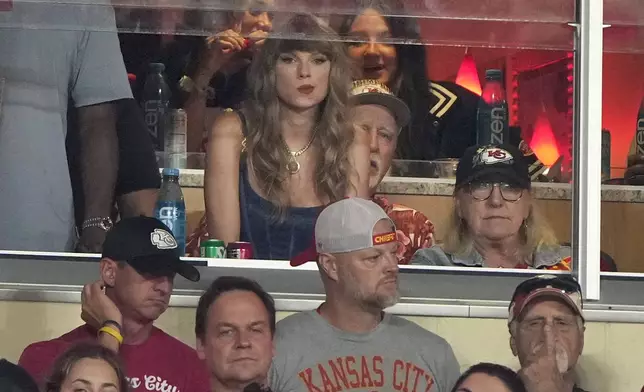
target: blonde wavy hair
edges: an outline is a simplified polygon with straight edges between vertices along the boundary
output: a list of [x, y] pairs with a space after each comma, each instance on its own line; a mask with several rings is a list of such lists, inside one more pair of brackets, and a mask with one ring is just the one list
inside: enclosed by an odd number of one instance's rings
[[[544, 248], [550, 248], [560, 246], [552, 229], [535, 204], [533, 198], [531, 198], [530, 209], [529, 215], [519, 230], [522, 245], [517, 255], [523, 259], [530, 257], [535, 252]], [[466, 257], [470, 255], [474, 249], [473, 246], [474, 242], [467, 226], [467, 222], [459, 216], [457, 209], [456, 203], [454, 203], [450, 218], [447, 226], [442, 247], [445, 252], [451, 254], [461, 257]], [[455, 191], [454, 198], [458, 197], [458, 192], [465, 192], [461, 188]], [[523, 192], [529, 192], [528, 189]]]
[[[249, 72], [248, 86], [249, 96], [244, 105], [248, 128], [248, 134], [246, 140], [246, 152], [260, 190], [278, 209], [281, 215], [287, 205], [287, 195], [284, 183], [290, 176], [286, 168], [289, 160], [281, 132], [279, 115], [281, 103], [277, 93], [275, 68], [281, 54], [297, 51], [324, 54], [330, 62], [329, 90], [325, 99], [320, 103], [317, 121], [317, 132], [313, 143], [320, 152], [316, 162], [315, 177], [315, 189], [318, 195], [324, 195], [332, 202], [346, 196], [350, 185], [348, 178], [351, 168], [349, 161], [349, 150], [353, 141], [353, 134], [347, 126], [346, 114], [348, 109], [350, 77], [349, 62], [345, 47], [339, 40], [337, 34], [319, 19], [311, 15], [299, 14], [288, 20], [278, 34], [288, 39], [269, 38], [259, 53], [254, 56]], [[301, 36], [301, 39], [293, 39], [292, 36]]]

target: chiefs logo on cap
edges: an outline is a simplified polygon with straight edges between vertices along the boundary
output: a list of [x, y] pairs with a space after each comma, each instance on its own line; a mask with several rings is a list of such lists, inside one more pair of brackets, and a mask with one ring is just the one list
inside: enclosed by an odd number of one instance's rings
[[477, 150], [477, 154], [474, 156], [473, 163], [474, 166], [481, 165], [492, 165], [500, 163], [511, 164], [513, 163], [514, 158], [511, 153], [506, 150], [496, 147], [489, 147], [485, 148], [481, 148]]
[[161, 250], [166, 249], [175, 249], [178, 245], [174, 237], [170, 233], [165, 230], [161, 229], [155, 229], [150, 235], [151, 243]]

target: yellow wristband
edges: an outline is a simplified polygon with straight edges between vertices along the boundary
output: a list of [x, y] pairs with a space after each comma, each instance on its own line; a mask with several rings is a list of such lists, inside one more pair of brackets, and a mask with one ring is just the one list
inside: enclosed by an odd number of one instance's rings
[[122, 336], [118, 330], [109, 326], [103, 326], [103, 327], [99, 329], [98, 333], [104, 332], [105, 333], [112, 336], [113, 337], [117, 340], [119, 344], [122, 344], [123, 340]]

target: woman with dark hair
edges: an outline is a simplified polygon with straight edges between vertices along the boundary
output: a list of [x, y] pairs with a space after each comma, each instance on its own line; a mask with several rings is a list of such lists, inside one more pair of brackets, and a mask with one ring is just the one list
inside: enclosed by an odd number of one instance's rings
[[348, 40], [348, 52], [354, 63], [354, 79], [376, 79], [385, 84], [409, 106], [412, 116], [410, 124], [401, 131], [398, 143], [397, 154], [400, 159], [421, 160], [430, 160], [447, 157], [460, 157], [467, 147], [476, 144], [476, 115], [479, 96], [452, 82], [431, 82], [427, 76], [426, 53], [424, 45], [403, 43], [399, 44], [391, 43], [400, 40], [421, 42], [419, 27], [414, 18], [391, 16], [404, 14], [404, 6], [400, 0], [356, 0], [355, 8], [357, 12], [344, 18], [338, 29], [340, 35]]
[[[220, 239], [227, 243], [240, 240], [252, 243], [255, 258], [288, 260], [309, 247], [312, 240], [315, 221], [322, 206], [348, 196], [368, 197], [369, 145], [366, 134], [352, 132], [346, 120], [350, 80], [347, 70], [348, 60], [343, 45], [338, 42], [336, 33], [316, 17], [309, 15], [296, 15], [287, 22], [280, 34], [286, 37], [303, 36], [307, 39], [267, 39], [262, 48], [254, 57], [248, 73], [248, 97], [241, 111], [229, 111], [219, 116], [210, 130], [205, 177], [205, 194], [207, 225], [210, 237]], [[197, 239], [192, 237], [188, 248], [193, 254]]]
[[480, 363], [471, 367], [460, 376], [451, 392], [527, 392], [520, 377], [511, 369], [502, 365], [490, 363]]
[[51, 375], [45, 385], [44, 392], [75, 392], [79, 391], [102, 392], [127, 392], [130, 388], [122, 364], [115, 353], [97, 343], [85, 342], [73, 346], [60, 356], [54, 363]]

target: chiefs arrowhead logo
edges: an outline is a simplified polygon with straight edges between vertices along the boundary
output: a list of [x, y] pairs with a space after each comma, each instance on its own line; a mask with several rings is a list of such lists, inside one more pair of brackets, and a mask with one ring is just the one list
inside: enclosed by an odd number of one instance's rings
[[178, 247], [178, 245], [174, 237], [170, 233], [165, 230], [161, 229], [155, 229], [150, 235], [151, 243], [157, 247], [157, 249], [174, 249]]
[[476, 154], [473, 160], [473, 166], [484, 165], [492, 165], [500, 163], [512, 164], [514, 159], [511, 153], [501, 148], [495, 147], [490, 147], [486, 148], [482, 148], [478, 149]]

